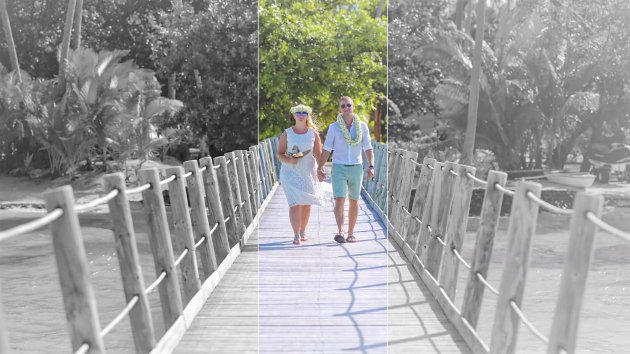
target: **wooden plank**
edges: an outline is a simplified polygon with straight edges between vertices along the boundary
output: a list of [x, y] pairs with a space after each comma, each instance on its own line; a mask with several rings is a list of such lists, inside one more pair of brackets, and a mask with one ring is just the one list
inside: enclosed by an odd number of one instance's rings
[[446, 245], [443, 250], [439, 274], [439, 281], [447, 296], [454, 301], [455, 295], [460, 261], [453, 252], [457, 251], [461, 254], [471, 200], [474, 181], [466, 176], [466, 172], [474, 175], [476, 170], [474, 167], [463, 165], [458, 165], [456, 171], [457, 175], [454, 190], [454, 195], [445, 235], [445, 241]]
[[[206, 192], [203, 186], [203, 175], [199, 170], [199, 166], [197, 160], [193, 160], [184, 162], [184, 168], [187, 173], [192, 173], [186, 180], [189, 193], [191, 212], [191, 219], [193, 231], [193, 238], [195, 243], [199, 242], [204, 237], [206, 241], [200, 244], [197, 248], [199, 252], [205, 279], [209, 277], [217, 268], [217, 259], [214, 248], [214, 244], [210, 224], [206, 210]], [[217, 225], [215, 232], [220, 232]], [[216, 221], [214, 219], [212, 225], [215, 225]]]
[[592, 259], [594, 241], [597, 228], [595, 224], [586, 219], [586, 214], [590, 212], [599, 217], [602, 212], [603, 196], [594, 194], [581, 192], [576, 195], [573, 205], [574, 212], [571, 219], [570, 230], [570, 238], [568, 244], [568, 249], [564, 262], [564, 267], [560, 284], [560, 288], [547, 352], [550, 354], [557, 353], [562, 349], [569, 353], [574, 353], [576, 349], [578, 326], [588, 273]]
[[6, 318], [3, 309], [2, 302], [3, 304], [2, 293], [2, 285], [0, 281], [0, 354], [9, 354], [9, 350], [10, 346], [8, 333], [7, 330]]
[[492, 254], [494, 238], [497, 231], [503, 197], [503, 193], [494, 186], [497, 184], [505, 186], [507, 179], [507, 173], [496, 171], [490, 171], [488, 177], [488, 183], [485, 190], [484, 198], [480, 215], [480, 222], [476, 234], [474, 252], [471, 263], [471, 267], [464, 295], [462, 316], [476, 329], [478, 321], [485, 289], [485, 285], [477, 278], [477, 273], [487, 279], [488, 272]]
[[156, 343], [150, 305], [145, 292], [145, 285], [140, 262], [130, 206], [126, 193], [125, 177], [122, 172], [104, 176], [104, 189], [107, 194], [113, 190], [119, 190], [118, 195], [109, 201], [108, 204], [112, 221], [116, 252], [120, 268], [125, 299], [127, 304], [137, 295], [138, 303], [130, 310], [129, 315], [136, 353], [148, 353], [155, 347]]
[[229, 177], [228, 179], [233, 202], [232, 207], [234, 209], [234, 214], [236, 217], [235, 221], [237, 228], [236, 227], [239, 243], [246, 229], [245, 218], [243, 208], [244, 203], [241, 194], [239, 183], [239, 177], [237, 169], [238, 161], [238, 157], [235, 151], [224, 154], [227, 160], [228, 158], [227, 169]]
[[100, 334], [101, 330], [94, 293], [90, 279], [90, 272], [77, 215], [74, 209], [74, 201], [72, 187], [67, 185], [51, 190], [43, 195], [48, 213], [58, 208], [63, 209], [63, 215], [50, 224], [59, 278], [73, 350], [77, 350], [85, 343], [89, 344], [91, 353], [105, 353], [105, 348]]
[[425, 208], [425, 205], [430, 205], [429, 201], [431, 196], [429, 192], [433, 174], [433, 169], [437, 160], [425, 157], [423, 160], [423, 165], [419, 176], [411, 212], [411, 217], [408, 223], [405, 240], [412, 248], [404, 247], [403, 252], [408, 259], [412, 259], [414, 253], [412, 251], [416, 249], [420, 235], [422, 224], [415, 219], [422, 220]]
[[386, 200], [388, 193], [388, 160], [387, 147], [381, 143], [382, 156], [377, 172], [378, 183], [373, 194], [373, 198], [381, 210], [382, 210], [386, 216], [388, 213]]
[[[184, 305], [188, 303], [199, 290], [201, 286], [197, 263], [192, 225], [188, 204], [188, 199], [186, 193], [184, 173], [183, 167], [179, 166], [165, 169], [167, 176], [176, 175], [175, 179], [168, 183], [169, 194], [173, 216], [172, 220], [175, 234], [171, 241], [178, 252], [183, 252], [187, 249], [187, 253], [181, 261], [178, 267], [182, 277], [184, 294]], [[178, 253], [177, 258], [180, 258]]]
[[403, 163], [403, 156], [404, 158], [403, 150], [399, 149], [395, 149], [393, 153], [393, 157], [390, 161], [389, 168], [389, 186], [387, 202], [388, 210], [388, 217], [391, 221], [394, 213], [395, 202], [399, 197], [398, 193], [400, 190], [401, 186]]
[[165, 326], [167, 328], [174, 323], [182, 312], [182, 303], [181, 294], [178, 276], [175, 269], [173, 252], [171, 239], [163, 197], [161, 191], [160, 181], [157, 168], [143, 169], [139, 171], [138, 176], [141, 184], [150, 184], [151, 188], [142, 192], [144, 210], [146, 219], [150, 229], [149, 238], [157, 278], [162, 272], [166, 272], [166, 277], [158, 286], [162, 310]]
[[219, 183], [217, 171], [216, 167], [221, 167], [215, 165], [211, 157], [205, 157], [198, 160], [201, 166], [206, 168], [202, 173], [207, 205], [208, 220], [210, 224], [211, 229], [216, 226], [215, 230], [212, 234], [212, 242], [214, 249], [217, 265], [222, 262], [230, 251], [229, 238], [225, 219], [225, 215], [223, 212], [219, 188], [222, 188]]
[[456, 170], [459, 165], [452, 162], [446, 162], [444, 166], [442, 185], [438, 202], [433, 204], [437, 224], [433, 223], [429, 224], [432, 226], [435, 233], [428, 244], [426, 256], [425, 267], [434, 277], [438, 276], [441, 257], [444, 248], [437, 238], [444, 240], [444, 236], [446, 232], [446, 225], [449, 218], [453, 199], [453, 194], [456, 177], [449, 172]]
[[519, 181], [516, 185], [516, 189], [513, 201], [508, 229], [509, 240], [506, 252], [505, 266], [502, 276], [496, 308], [490, 348], [490, 353], [514, 353], [518, 334], [518, 327], [520, 320], [511, 308], [510, 302], [514, 301], [521, 309], [531, 249], [531, 239], [535, 232], [539, 208], [538, 204], [525, 196], [529, 192], [540, 198], [541, 184]]
[[261, 141], [259, 147], [259, 160], [261, 172], [261, 177], [263, 188], [261, 196], [262, 200], [266, 198], [271, 188], [272, 184], [270, 169], [268, 165], [267, 150], [265, 149], [266, 143], [265, 141]]
[[250, 197], [250, 190], [248, 180], [246, 173], [247, 170], [245, 166], [246, 162], [247, 154], [243, 150], [239, 150], [235, 152], [237, 158], [236, 163], [236, 167], [238, 178], [239, 189], [241, 194], [241, 209], [244, 215], [244, 219], [245, 225], [251, 225], [253, 218], [252, 207]]
[[[382, 155], [382, 150], [379, 143], [373, 142], [374, 159], [374, 163], [375, 169], [380, 167], [380, 162], [382, 158], [383, 154]], [[374, 196], [375, 188], [378, 184], [378, 173], [376, 173], [376, 174], [372, 180], [368, 180], [365, 188], [370, 195]]]
[[225, 156], [214, 157], [214, 163], [219, 166], [217, 172], [217, 176], [219, 188], [220, 207], [222, 208], [224, 217], [229, 218], [226, 223], [226, 226], [229, 243], [230, 248], [239, 242], [241, 234], [239, 232], [240, 227], [238, 224], [237, 214], [234, 208], [235, 203], [231, 189], [230, 174]]

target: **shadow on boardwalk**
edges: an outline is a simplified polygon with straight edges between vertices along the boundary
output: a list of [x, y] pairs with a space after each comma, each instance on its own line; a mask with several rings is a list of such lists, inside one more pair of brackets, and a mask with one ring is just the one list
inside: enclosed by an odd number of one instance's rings
[[307, 233], [309, 240], [298, 246], [291, 244], [293, 237], [288, 218], [287, 203], [280, 186], [261, 219], [258, 235], [253, 235], [244, 251], [211, 296], [180, 344], [177, 353], [211, 352], [310, 353], [347, 353], [421, 352], [425, 353], [466, 352], [466, 346], [443, 316], [435, 300], [427, 297], [429, 293], [399, 255], [393, 244], [388, 245], [386, 231], [377, 216], [362, 199], [355, 235], [359, 241], [353, 244], [338, 244], [332, 240], [336, 230], [332, 207], [330, 185], [325, 182], [326, 205], [313, 207]]

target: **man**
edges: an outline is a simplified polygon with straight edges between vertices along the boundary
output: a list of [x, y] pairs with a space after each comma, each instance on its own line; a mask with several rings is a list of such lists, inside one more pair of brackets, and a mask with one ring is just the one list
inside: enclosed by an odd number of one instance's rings
[[[335, 199], [334, 210], [338, 231], [334, 238], [338, 243], [355, 242], [354, 230], [359, 210], [359, 201], [363, 175], [362, 150], [365, 151], [369, 164], [366, 172], [369, 180], [374, 177], [374, 156], [370, 140], [370, 134], [367, 124], [361, 121], [355, 112], [353, 100], [349, 97], [345, 96], [340, 98], [339, 105], [340, 112], [336, 121], [329, 126], [319, 164], [318, 177], [321, 182], [325, 176], [324, 165], [330, 155], [334, 151], [333, 157], [332, 178], [333, 195]], [[347, 238], [343, 237], [345, 198], [349, 196], [348, 229]]]

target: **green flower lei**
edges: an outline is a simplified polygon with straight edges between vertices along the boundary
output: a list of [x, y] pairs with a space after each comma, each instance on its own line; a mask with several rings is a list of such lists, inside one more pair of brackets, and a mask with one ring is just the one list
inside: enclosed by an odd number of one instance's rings
[[357, 145], [361, 142], [362, 138], [362, 128], [359, 122], [359, 118], [357, 114], [353, 114], [353, 119], [352, 123], [355, 127], [357, 134], [356, 140], [353, 140], [350, 135], [350, 133], [346, 126], [345, 122], [341, 113], [339, 113], [337, 117], [337, 122], [340, 127], [344, 137], [345, 141], [351, 146]]

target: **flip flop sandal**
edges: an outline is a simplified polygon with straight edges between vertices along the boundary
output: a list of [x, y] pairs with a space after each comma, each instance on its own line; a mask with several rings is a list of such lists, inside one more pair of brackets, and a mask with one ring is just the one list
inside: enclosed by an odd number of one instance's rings
[[309, 238], [305, 235], [301, 235], [300, 237], [300, 241], [303, 242], [308, 240]]
[[346, 242], [351, 243], [352, 243], [356, 242], [356, 238], [352, 235], [349, 235], [346, 240]]
[[337, 234], [334, 236], [334, 240], [338, 243], [345, 243], [346, 241], [342, 234]]
[[296, 236], [293, 241], [292, 243], [295, 245], [299, 245], [300, 244], [300, 240], [299, 236]]

